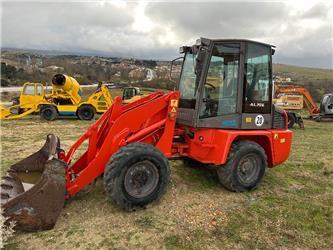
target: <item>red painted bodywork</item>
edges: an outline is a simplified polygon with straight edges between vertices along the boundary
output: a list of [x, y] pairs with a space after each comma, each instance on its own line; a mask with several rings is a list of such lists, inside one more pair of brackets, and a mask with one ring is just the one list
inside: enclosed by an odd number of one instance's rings
[[[291, 131], [287, 130], [236, 130], [214, 129], [196, 129], [194, 132], [194, 139], [187, 139], [186, 147], [182, 146], [179, 155], [189, 157], [204, 163], [208, 163], [218, 165], [225, 164], [228, 156], [229, 150], [233, 142], [237, 140], [251, 140], [256, 142], [264, 148], [268, 159], [268, 165], [272, 167], [281, 163], [288, 158], [291, 146], [292, 135]], [[177, 145], [174, 145], [175, 152], [177, 150]]]
[[[66, 154], [58, 156], [67, 163], [66, 176], [66, 187], [69, 198], [91, 183], [104, 172], [105, 167], [113, 154], [121, 147], [134, 142], [142, 142], [154, 145], [169, 158], [186, 156], [204, 163], [225, 164], [232, 141], [241, 139], [252, 140], [260, 144], [265, 150], [268, 157], [268, 163], [271, 167], [281, 163], [287, 159], [290, 151], [292, 134], [289, 130], [256, 130], [250, 131], [246, 130], [204, 129], [197, 129], [176, 124], [179, 95], [178, 90], [167, 94], [156, 92], [132, 103], [124, 105], [120, 97], [116, 97], [112, 106], [80, 138], [74, 144]], [[88, 140], [88, 147], [80, 156], [76, 157], [75, 153]], [[191, 131], [194, 137], [190, 138], [185, 131]], [[183, 138], [180, 143], [177, 139], [180, 135]]]

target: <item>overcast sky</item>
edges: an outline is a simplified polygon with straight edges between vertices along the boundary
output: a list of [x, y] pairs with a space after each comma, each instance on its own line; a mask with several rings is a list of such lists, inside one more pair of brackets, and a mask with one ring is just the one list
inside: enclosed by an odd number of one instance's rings
[[333, 52], [333, 8], [332, 1], [286, 1], [278, 2], [256, 1], [236, 1], [230, 2], [214, 1], [206, 2], [202, 1], [170, 2], [153, 1], [147, 2], [135, 1], [129, 2], [118, 0], [117, 1], [81, 2], [26, 2], [8, 1], [2, 2], [1, 39], [3, 47], [26, 48], [46, 50], [57, 50], [71, 52], [91, 53], [100, 55], [130, 57], [148, 59], [171, 59], [178, 56], [178, 48], [183, 45], [192, 45], [198, 37], [217, 38], [242, 38], [253, 39], [272, 44], [277, 46], [274, 62], [313, 67], [332, 68]]

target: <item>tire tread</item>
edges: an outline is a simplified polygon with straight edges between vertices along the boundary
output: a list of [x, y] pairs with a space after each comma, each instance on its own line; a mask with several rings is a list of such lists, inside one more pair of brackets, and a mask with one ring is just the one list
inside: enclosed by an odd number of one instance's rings
[[238, 159], [238, 153], [250, 147], [255, 149], [259, 151], [263, 157], [264, 167], [265, 167], [264, 172], [266, 168], [267, 164], [267, 158], [266, 154], [264, 150], [260, 145], [253, 141], [247, 140], [242, 140], [234, 142], [231, 146], [230, 151], [227, 158], [226, 164], [218, 167], [217, 171], [220, 182], [224, 187], [231, 191], [236, 192], [241, 192], [253, 190], [257, 187], [261, 180], [264, 175], [263, 173], [261, 177], [253, 187], [248, 188], [241, 185], [237, 181], [234, 176], [235, 167], [235, 163]]
[[[161, 151], [149, 144], [143, 143], [133, 143], [126, 146], [122, 147], [112, 156], [107, 165], [104, 172], [104, 183], [105, 189], [109, 197], [119, 206], [123, 208], [128, 211], [132, 211], [138, 208], [142, 208], [149, 203], [160, 198], [166, 191], [166, 187], [169, 181], [170, 175], [170, 170], [169, 166], [168, 161]], [[161, 182], [158, 187], [159, 188], [154, 196], [147, 201], [143, 202], [132, 202], [125, 197], [119, 184], [122, 171], [129, 157], [133, 156], [138, 155], [139, 152], [144, 152], [145, 155], [156, 155], [159, 159], [163, 161], [162, 165], [166, 167], [166, 172], [165, 176], [161, 177], [160, 176]]]

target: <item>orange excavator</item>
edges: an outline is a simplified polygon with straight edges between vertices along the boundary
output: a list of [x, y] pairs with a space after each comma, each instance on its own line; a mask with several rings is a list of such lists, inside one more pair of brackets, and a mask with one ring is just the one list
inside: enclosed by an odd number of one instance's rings
[[[304, 103], [310, 114], [309, 118], [319, 122], [325, 119], [329, 120], [333, 120], [333, 94], [325, 94], [323, 97], [319, 108], [318, 106], [312, 97], [310, 93], [305, 87], [297, 85], [275, 85], [275, 95], [277, 96], [283, 94], [287, 94], [298, 95], [303, 96]], [[295, 123], [299, 124], [302, 129], [303, 125], [303, 121], [300, 115], [299, 115], [294, 112], [287, 110], [291, 110], [294, 108], [289, 108], [287, 104], [283, 108], [288, 111], [288, 127], [291, 128]]]

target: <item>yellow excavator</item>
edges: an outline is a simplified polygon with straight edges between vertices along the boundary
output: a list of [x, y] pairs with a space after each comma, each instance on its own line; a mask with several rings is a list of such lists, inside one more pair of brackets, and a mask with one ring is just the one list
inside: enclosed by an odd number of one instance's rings
[[8, 107], [0, 105], [0, 119], [17, 119], [33, 113], [39, 112], [41, 118], [50, 121], [54, 120], [58, 117], [69, 116], [76, 116], [82, 120], [91, 120], [96, 113], [104, 113], [112, 103], [112, 98], [107, 87], [104, 85], [99, 85], [97, 90], [93, 94], [88, 97], [87, 101], [83, 101], [82, 96], [82, 90], [78, 82], [72, 77], [62, 74], [57, 74], [52, 79], [52, 88], [51, 93], [46, 93], [43, 83], [25, 83], [19, 98], [14, 101], [12, 106]]

